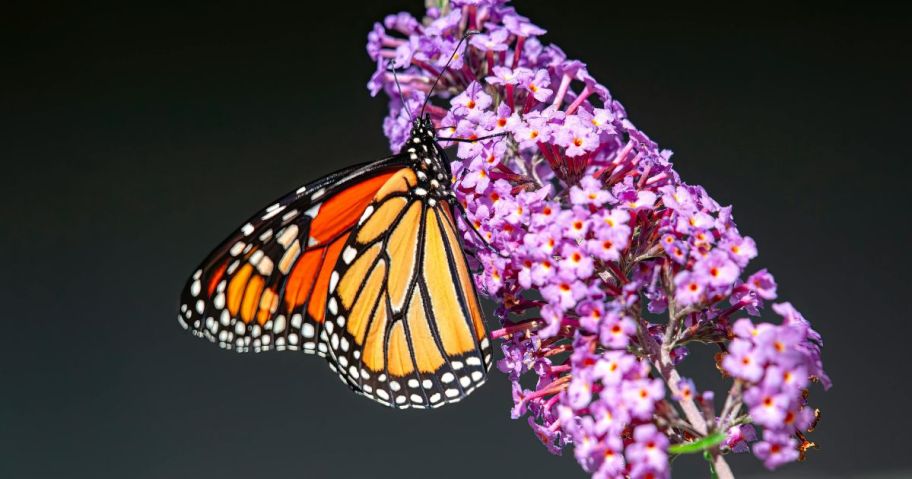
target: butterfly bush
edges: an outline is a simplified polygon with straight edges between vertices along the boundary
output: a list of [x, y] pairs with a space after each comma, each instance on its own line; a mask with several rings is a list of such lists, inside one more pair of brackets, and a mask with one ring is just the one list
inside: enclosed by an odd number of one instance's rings
[[[673, 168], [670, 155], [631, 123], [623, 106], [588, 71], [584, 63], [568, 58], [561, 49], [538, 38], [546, 32], [500, 0], [456, 0], [432, 3], [421, 21], [406, 12], [388, 16], [369, 33], [367, 51], [378, 67], [367, 85], [373, 95], [383, 92], [389, 97], [389, 113], [382, 125], [392, 151], [398, 152], [427, 96], [433, 97], [426, 107], [442, 138], [481, 139], [474, 142], [440, 142], [458, 148], [452, 165], [455, 193], [464, 211], [464, 243], [475, 252], [478, 290], [498, 303], [496, 314], [503, 326], [491, 335], [501, 341], [503, 357], [497, 365], [512, 381], [513, 419], [526, 418], [534, 433], [553, 454], [570, 445], [580, 466], [594, 477], [669, 477], [671, 455], [701, 451], [719, 477], [732, 477], [724, 455], [750, 451], [770, 469], [803, 458], [819, 414], [808, 402], [809, 383], [831, 384], [821, 364], [821, 337], [789, 302], [776, 303], [778, 286], [768, 270], [748, 268], [758, 252], [754, 240], [738, 232], [730, 206], [720, 206], [702, 187], [685, 183]], [[732, 384], [719, 409], [712, 391], [702, 391], [676, 369], [697, 343], [717, 348], [716, 367]], [[757, 319], [768, 304], [780, 319], [766, 323]]]

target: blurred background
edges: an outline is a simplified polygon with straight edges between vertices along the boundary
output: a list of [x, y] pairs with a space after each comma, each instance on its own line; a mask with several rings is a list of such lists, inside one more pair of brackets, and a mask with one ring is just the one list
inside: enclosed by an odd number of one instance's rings
[[[380, 126], [387, 100], [369, 97], [365, 85], [374, 68], [365, 51], [366, 33], [385, 14], [406, 10], [420, 15], [422, 0], [281, 5], [259, 2], [163, 3], [13, 2], [0, 19], [3, 72], [0, 76], [0, 237], [3, 346], [0, 350], [0, 478], [371, 477], [583, 477], [569, 450], [561, 458], [546, 453], [523, 420], [510, 420], [510, 387], [500, 372], [465, 402], [433, 412], [388, 410], [349, 393], [319, 359], [299, 353], [233, 354], [187, 335], [175, 322], [178, 294], [196, 264], [243, 220], [274, 198], [330, 171], [387, 154]], [[583, 61], [626, 107], [632, 121], [667, 149], [686, 182], [703, 185], [722, 204], [732, 204], [741, 232], [756, 239], [761, 253], [751, 266], [769, 268], [777, 277], [781, 299], [791, 301], [825, 337], [824, 363], [836, 386], [828, 393], [813, 388], [810, 401], [823, 412], [807, 462], [787, 465], [777, 477], [910, 477], [912, 461], [907, 451], [911, 415], [901, 410], [908, 396], [910, 214], [903, 206], [909, 193], [910, 16], [892, 5], [706, 4], [564, 0], [557, 2], [515, 1], [517, 9], [550, 32], [543, 38]], [[695, 352], [685, 368], [701, 388], [720, 386], [707, 353]], [[730, 460], [739, 477], [768, 477], [758, 461], [744, 454]], [[706, 477], [705, 462], [688, 456], [675, 462], [676, 477]]]

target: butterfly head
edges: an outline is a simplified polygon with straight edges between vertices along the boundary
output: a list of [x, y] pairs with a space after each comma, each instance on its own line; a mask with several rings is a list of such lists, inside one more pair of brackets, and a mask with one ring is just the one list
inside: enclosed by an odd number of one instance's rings
[[412, 128], [410, 134], [411, 139], [417, 139], [421, 142], [433, 143], [435, 141], [436, 131], [432, 122], [429, 114], [425, 114], [425, 115], [414, 119], [412, 123]]

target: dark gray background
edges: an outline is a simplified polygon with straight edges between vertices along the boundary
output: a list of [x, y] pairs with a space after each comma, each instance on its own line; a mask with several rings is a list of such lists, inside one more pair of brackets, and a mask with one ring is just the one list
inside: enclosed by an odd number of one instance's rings
[[[3, 345], [0, 361], [0, 477], [487, 477], [491, 476], [564, 477], [580, 475], [569, 450], [562, 459], [548, 455], [523, 422], [509, 420], [510, 388], [499, 372], [466, 402], [430, 413], [388, 411], [349, 393], [318, 358], [292, 353], [241, 355], [224, 352], [181, 331], [175, 320], [178, 294], [189, 272], [225, 235], [274, 197], [342, 166], [379, 157], [387, 152], [380, 128], [386, 100], [370, 98], [364, 86], [373, 68], [363, 49], [372, 22], [401, 9], [420, 11], [420, 0], [390, 2], [330, 2], [334, 10], [226, 2], [192, 6], [22, 3], [3, 13], [0, 134], [0, 232]], [[908, 211], [910, 76], [908, 15], [894, 8], [866, 3], [861, 7], [635, 5], [631, 2], [518, 2], [518, 9], [551, 32], [545, 37], [584, 61], [626, 106], [633, 121], [675, 154], [675, 163], [687, 182], [703, 184], [720, 203], [733, 203], [741, 231], [756, 238], [761, 253], [754, 265], [769, 267], [779, 281], [781, 297], [793, 302], [825, 336], [824, 362], [836, 385], [827, 395], [815, 388], [812, 402], [823, 409], [823, 420], [812, 438], [823, 446], [804, 464], [787, 466], [785, 475], [848, 475], [908, 468], [909, 415], [896, 413], [909, 393], [906, 339], [909, 333]], [[675, 465], [679, 478], [705, 475], [701, 461], [683, 458]], [[756, 460], [743, 456], [733, 460], [737, 472], [763, 471]], [[708, 361], [687, 368], [712, 372]]]

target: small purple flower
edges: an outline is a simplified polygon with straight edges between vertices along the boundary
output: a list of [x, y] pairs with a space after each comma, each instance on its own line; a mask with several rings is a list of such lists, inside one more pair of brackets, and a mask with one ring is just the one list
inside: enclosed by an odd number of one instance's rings
[[755, 325], [747, 318], [738, 319], [733, 325], [732, 330], [737, 337], [751, 341], [754, 341], [769, 334], [772, 334], [772, 325], [768, 323], [762, 323]]
[[524, 122], [515, 128], [514, 133], [520, 149], [530, 149], [537, 148], [539, 143], [548, 142], [551, 137], [551, 128], [547, 123], [545, 119], [531, 115], [524, 115]]
[[550, 84], [550, 78], [547, 70], [541, 69], [537, 69], [534, 74], [525, 78], [525, 80], [520, 84], [539, 102], [545, 102], [549, 100], [553, 94], [553, 90], [547, 88]]
[[767, 389], [763, 388], [752, 388], [745, 392], [744, 401], [748, 405], [751, 418], [755, 423], [770, 429], [774, 429], [781, 428], [787, 412], [791, 404], [790, 398], [785, 394], [780, 393], [774, 388]]
[[593, 373], [595, 378], [606, 384], [613, 385], [620, 385], [623, 381], [625, 377], [630, 375], [637, 362], [635, 357], [622, 351], [609, 351], [604, 354], [596, 362]]
[[592, 383], [584, 377], [576, 377], [571, 381], [567, 390], [568, 404], [575, 409], [580, 409], [587, 406], [591, 400], [592, 396]]
[[578, 205], [590, 205], [594, 207], [599, 207], [613, 198], [611, 194], [603, 188], [600, 182], [591, 176], [586, 176], [580, 179], [579, 185], [575, 185], [570, 188], [570, 199], [573, 204]]
[[750, 424], [743, 424], [745, 425], [734, 426], [729, 429], [726, 434], [726, 438], [723, 444], [735, 453], [741, 453], [749, 451], [749, 444], [757, 439], [755, 430]]
[[502, 348], [504, 357], [497, 362], [498, 369], [505, 373], [508, 373], [512, 381], [517, 381], [522, 374], [527, 370], [527, 364], [529, 361], [529, 348], [526, 343], [518, 341], [510, 341], [512, 342], [502, 344]]
[[564, 310], [572, 308], [587, 295], [588, 289], [586, 285], [581, 281], [570, 278], [564, 274], [556, 277], [554, 282], [543, 287], [541, 291], [544, 298], [550, 302], [554, 303]]
[[626, 456], [629, 462], [633, 464], [644, 464], [663, 471], [667, 466], [667, 454], [668, 440], [666, 436], [659, 431], [654, 424], [643, 424], [635, 428], [633, 434], [634, 443], [627, 448]]
[[508, 48], [507, 41], [510, 33], [505, 29], [496, 29], [489, 33], [482, 33], [471, 36], [470, 44], [480, 50], [488, 52], [497, 52], [506, 51]]
[[679, 401], [683, 400], [688, 401], [692, 400], [696, 395], [697, 391], [694, 383], [691, 379], [687, 378], [682, 378], [677, 385], [677, 392], [673, 396], [674, 399]]
[[753, 274], [746, 280], [745, 284], [760, 297], [767, 300], [771, 300], [776, 299], [776, 290], [777, 286], [772, 275], [768, 273], [766, 269], [763, 269]]
[[594, 268], [594, 264], [592, 258], [584, 253], [582, 249], [572, 244], [565, 244], [561, 251], [562, 259], [559, 264], [560, 270], [565, 271], [569, 274], [579, 279], [584, 280], [592, 275]]
[[493, 70], [494, 75], [486, 77], [486, 81], [490, 84], [495, 85], [517, 85], [526, 82], [531, 78], [532, 72], [527, 68], [522, 68], [512, 69], [507, 67], [495, 66]]
[[633, 416], [642, 419], [649, 419], [654, 409], [655, 402], [663, 398], [665, 393], [663, 383], [657, 379], [642, 379], [635, 381], [631, 381], [625, 384], [623, 388], [623, 396]]
[[674, 281], [676, 293], [675, 294], [675, 300], [682, 306], [692, 305], [703, 301], [707, 283], [707, 279], [703, 276], [694, 272], [682, 271], [675, 276]]
[[770, 388], [778, 388], [796, 395], [809, 384], [807, 368], [802, 365], [796, 365], [789, 367], [783, 367], [775, 365], [770, 365], [766, 372], [763, 386]]
[[607, 348], [620, 349], [626, 348], [630, 341], [630, 337], [636, 333], [636, 325], [631, 318], [615, 312], [610, 312], [601, 323], [599, 331], [599, 339], [601, 344]]
[[455, 109], [454, 112], [460, 116], [465, 116], [470, 118], [478, 116], [480, 112], [488, 109], [492, 105], [492, 100], [491, 96], [485, 93], [481, 84], [477, 82], [473, 82], [461, 93], [452, 99], [451, 103]]
[[727, 287], [733, 284], [738, 277], [740, 270], [736, 264], [723, 252], [718, 250], [713, 250], [707, 257], [698, 261], [694, 266], [694, 271], [702, 277], [706, 278], [709, 285], [716, 287]]
[[751, 382], [758, 382], [762, 378], [764, 371], [763, 362], [765, 359], [760, 352], [756, 350], [750, 342], [742, 339], [735, 339], [730, 343], [728, 352], [722, 362], [722, 366], [726, 373], [738, 378]]
[[555, 143], [559, 146], [565, 148], [565, 154], [569, 157], [576, 157], [595, 150], [599, 145], [599, 138], [595, 131], [590, 127], [583, 124], [577, 116], [571, 116], [566, 118], [564, 125], [554, 135]]
[[657, 195], [651, 191], [637, 191], [630, 200], [629, 200], [623, 205], [633, 211], [646, 210], [653, 208], [657, 198]]
[[794, 461], [799, 458], [799, 453], [797, 449], [797, 441], [788, 434], [774, 431], [765, 431], [763, 440], [754, 444], [752, 453], [762, 460], [764, 464], [768, 469], [772, 470], [786, 463]]
[[757, 256], [757, 251], [755, 243], [753, 239], [749, 237], [734, 236], [725, 240], [718, 245], [727, 252], [732, 260], [740, 267], [743, 268], [747, 265], [749, 261]]
[[510, 7], [511, 8], [504, 9], [502, 21], [505, 27], [510, 33], [522, 37], [526, 37], [542, 35], [547, 31], [531, 23], [529, 19], [516, 13], [514, 8]]

